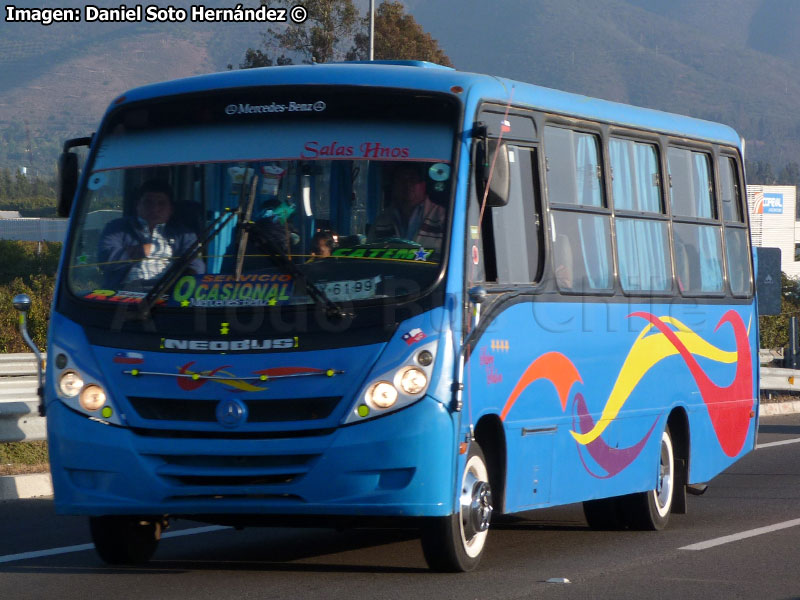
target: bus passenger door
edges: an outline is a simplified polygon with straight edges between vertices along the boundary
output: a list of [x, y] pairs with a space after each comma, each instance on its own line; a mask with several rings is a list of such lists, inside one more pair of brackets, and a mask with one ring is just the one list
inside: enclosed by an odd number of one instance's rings
[[[480, 434], [480, 417], [490, 412], [498, 415], [503, 425], [506, 474], [504, 502], [506, 510], [513, 511], [547, 504], [550, 500], [551, 467], [557, 431], [557, 419], [562, 416], [557, 403], [543, 401], [550, 390], [544, 383], [531, 385], [512, 401], [515, 388], [533, 359], [546, 350], [539, 347], [534, 306], [542, 273], [544, 240], [542, 231], [541, 202], [538, 196], [537, 148], [530, 146], [508, 143], [508, 160], [510, 186], [508, 202], [505, 206], [485, 207], [482, 223], [470, 215], [471, 232], [481, 234], [467, 241], [472, 244], [473, 282], [485, 287], [488, 293], [486, 302], [482, 304], [480, 320], [470, 363], [468, 384], [471, 388], [472, 414], [478, 416], [478, 430]], [[469, 212], [480, 213], [481, 198], [473, 198]]]

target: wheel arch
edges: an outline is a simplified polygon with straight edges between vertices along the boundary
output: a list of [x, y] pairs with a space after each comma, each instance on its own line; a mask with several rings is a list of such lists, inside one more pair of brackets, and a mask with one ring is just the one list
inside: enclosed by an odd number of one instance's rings
[[505, 493], [507, 460], [506, 439], [504, 427], [498, 415], [494, 414], [489, 414], [481, 417], [475, 427], [475, 439], [480, 446], [484, 454], [489, 472], [490, 485], [494, 504], [498, 513], [505, 512]]
[[672, 513], [683, 514], [687, 513], [686, 486], [689, 480], [690, 434], [690, 427], [687, 413], [684, 407], [679, 406], [672, 409], [667, 420], [673, 447], [673, 452], [675, 463], [675, 485], [672, 509]]

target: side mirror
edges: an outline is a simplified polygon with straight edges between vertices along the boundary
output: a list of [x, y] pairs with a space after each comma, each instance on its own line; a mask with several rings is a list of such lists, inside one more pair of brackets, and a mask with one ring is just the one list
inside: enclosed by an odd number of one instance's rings
[[506, 206], [509, 200], [510, 184], [509, 154], [507, 145], [495, 139], [485, 138], [476, 141], [475, 164], [475, 177], [480, 202], [486, 194], [486, 189], [488, 184], [487, 207], [499, 207]]
[[12, 301], [13, 306], [19, 313], [18, 324], [20, 332], [26, 344], [36, 356], [37, 364], [38, 386], [37, 393], [40, 399], [39, 408], [39, 412], [40, 416], [45, 416], [45, 409], [43, 392], [44, 388], [44, 374], [42, 364], [42, 355], [30, 336], [27, 326], [27, 316], [31, 306], [31, 298], [26, 294], [17, 294]]
[[57, 213], [59, 217], [68, 217], [69, 215], [72, 203], [77, 188], [79, 172], [78, 167], [78, 158], [76, 154], [71, 152], [65, 152], [60, 155], [58, 163], [58, 184]]
[[19, 294], [13, 297], [12, 302], [14, 309], [21, 313], [25, 315], [30, 311], [31, 305], [31, 301], [30, 297], [26, 294]]
[[78, 155], [70, 150], [79, 146], [90, 146], [93, 137], [81, 137], [67, 140], [64, 144], [63, 149], [58, 162], [58, 183], [57, 214], [61, 217], [68, 217], [70, 212], [74, 196], [78, 186], [79, 172]]

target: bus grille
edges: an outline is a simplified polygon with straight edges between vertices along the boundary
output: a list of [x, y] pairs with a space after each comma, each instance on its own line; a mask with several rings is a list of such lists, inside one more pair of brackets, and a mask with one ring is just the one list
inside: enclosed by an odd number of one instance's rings
[[301, 478], [308, 472], [317, 454], [275, 455], [180, 455], [158, 453], [146, 455], [158, 465], [155, 470], [156, 474], [173, 484], [196, 487], [234, 488], [242, 486], [265, 486], [290, 484]]
[[[306, 421], [324, 419], [328, 417], [340, 401], [342, 397], [313, 397], [311, 398], [267, 399], [256, 400], [252, 399], [243, 400], [248, 410], [248, 423], [256, 423]], [[199, 422], [217, 422], [216, 411], [219, 400], [176, 399], [141, 397], [127, 397], [131, 404], [140, 417], [150, 420], [161, 420]]]

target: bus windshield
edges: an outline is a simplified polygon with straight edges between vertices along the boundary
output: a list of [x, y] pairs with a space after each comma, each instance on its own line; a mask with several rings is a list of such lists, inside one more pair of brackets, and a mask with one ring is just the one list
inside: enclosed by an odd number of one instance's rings
[[[138, 302], [150, 291], [172, 262], [182, 259], [197, 239], [210, 238], [177, 280], [158, 301], [160, 305], [182, 309], [310, 304], [310, 285], [332, 302], [355, 302], [404, 296], [425, 290], [436, 281], [446, 245], [451, 193], [453, 130], [449, 124], [379, 121], [319, 121], [302, 123], [285, 121], [266, 123], [216, 124], [113, 133], [101, 141], [88, 177], [67, 260], [67, 283], [73, 294], [90, 302]], [[212, 237], [207, 234], [231, 211], [236, 211]]]

